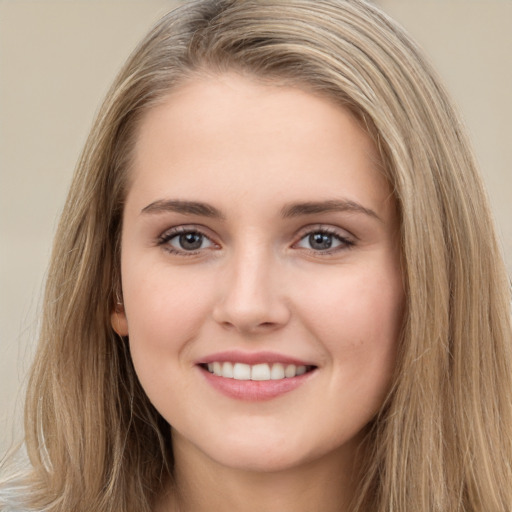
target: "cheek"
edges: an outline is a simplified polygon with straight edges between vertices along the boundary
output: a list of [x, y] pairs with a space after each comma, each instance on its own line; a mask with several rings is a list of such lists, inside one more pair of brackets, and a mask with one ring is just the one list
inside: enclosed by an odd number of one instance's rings
[[200, 276], [191, 277], [183, 273], [173, 273], [168, 269], [150, 269], [134, 266], [123, 274], [123, 292], [126, 304], [126, 311], [130, 343], [134, 365], [143, 372], [146, 367], [150, 369], [166, 364], [171, 365], [176, 364], [177, 358], [168, 356], [178, 354], [187, 347], [187, 343], [196, 337], [208, 315], [209, 304], [208, 281]]
[[377, 389], [384, 382], [388, 382], [393, 370], [403, 314], [403, 295], [401, 278], [398, 272], [393, 269], [375, 269], [370, 273], [367, 268], [360, 271], [354, 269], [344, 272], [324, 283], [318, 280], [305, 296], [302, 310], [310, 328], [331, 356], [331, 364], [340, 368], [339, 377], [360, 385], [369, 391], [373, 384]]

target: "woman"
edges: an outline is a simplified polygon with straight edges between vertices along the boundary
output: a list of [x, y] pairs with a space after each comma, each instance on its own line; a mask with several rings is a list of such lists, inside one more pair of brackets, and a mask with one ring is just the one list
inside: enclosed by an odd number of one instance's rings
[[406, 35], [375, 7], [362, 1], [221, 1], [190, 2], [162, 19], [135, 51], [110, 91], [82, 155], [57, 234], [46, 293], [41, 338], [27, 397], [25, 439], [32, 466], [19, 481], [19, 507], [31, 510], [242, 510], [503, 511], [511, 509], [512, 416], [509, 284], [500, 258], [484, 193], [466, 138], [442, 87]]

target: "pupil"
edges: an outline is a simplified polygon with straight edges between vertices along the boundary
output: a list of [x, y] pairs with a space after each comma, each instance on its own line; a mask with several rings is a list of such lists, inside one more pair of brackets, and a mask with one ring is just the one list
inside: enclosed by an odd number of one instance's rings
[[309, 236], [309, 240], [310, 246], [314, 249], [321, 249], [325, 250], [330, 248], [332, 244], [332, 236], [327, 234], [319, 233], [314, 233]]
[[188, 233], [180, 235], [179, 240], [180, 244], [183, 249], [190, 250], [196, 250], [200, 248], [202, 243], [202, 235], [198, 233]]

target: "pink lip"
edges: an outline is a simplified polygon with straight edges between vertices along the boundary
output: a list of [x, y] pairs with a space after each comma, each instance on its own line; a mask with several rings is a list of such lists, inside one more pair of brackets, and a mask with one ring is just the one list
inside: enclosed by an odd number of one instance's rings
[[260, 401], [269, 400], [285, 394], [297, 388], [309, 380], [316, 373], [315, 369], [311, 371], [299, 376], [277, 380], [259, 381], [253, 381], [249, 380], [245, 381], [222, 377], [212, 374], [202, 367], [199, 367], [202, 374], [208, 383], [218, 391], [231, 398], [247, 401]]
[[309, 366], [315, 366], [310, 362], [303, 361], [286, 355], [273, 352], [263, 351], [251, 353], [238, 351], [224, 351], [207, 356], [196, 362], [196, 364], [206, 364], [216, 362], [230, 362], [234, 363], [238, 362], [251, 365], [266, 363], [270, 364], [275, 363], [290, 364]]
[[234, 350], [211, 354], [197, 361], [197, 365], [207, 382], [218, 391], [231, 398], [248, 401], [260, 401], [273, 399], [297, 388], [307, 381], [316, 373], [314, 369], [302, 375], [285, 379], [263, 381], [239, 380], [217, 376], [209, 372], [205, 367], [208, 363], [221, 362], [242, 363], [252, 365], [264, 363], [270, 364], [274, 363], [291, 364], [298, 366], [304, 365], [308, 367], [315, 366], [309, 362], [275, 352], [263, 351], [251, 353]]

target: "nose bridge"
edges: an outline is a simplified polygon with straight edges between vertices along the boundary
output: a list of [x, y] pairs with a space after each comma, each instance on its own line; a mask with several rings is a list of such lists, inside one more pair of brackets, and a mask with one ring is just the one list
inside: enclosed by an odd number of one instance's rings
[[268, 330], [285, 324], [290, 316], [282, 291], [277, 280], [280, 264], [272, 249], [261, 243], [249, 240], [235, 249], [226, 264], [221, 296], [216, 308], [216, 320], [224, 325], [233, 327], [240, 331], [251, 331]]

